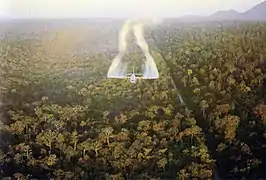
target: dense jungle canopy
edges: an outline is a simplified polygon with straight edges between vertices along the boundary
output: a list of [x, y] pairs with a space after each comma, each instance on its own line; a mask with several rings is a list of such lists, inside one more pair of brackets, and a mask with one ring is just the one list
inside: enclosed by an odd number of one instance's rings
[[[90, 25], [75, 25], [40, 33], [29, 31], [31, 25], [27, 24], [27, 35], [12, 33], [6, 34], [0, 41], [1, 77], [1, 106], [0, 177], [4, 179], [93, 179], [97, 180], [106, 179], [120, 180], [127, 179], [177, 179], [181, 180], [200, 179], [266, 179], [266, 104], [266, 85], [265, 81], [266, 69], [266, 24], [257, 22], [178, 23], [171, 20], [147, 30], [146, 37], [149, 43], [151, 53], [157, 64], [160, 75], [159, 80], [140, 80], [135, 85], [126, 80], [107, 79], [106, 74], [113, 58], [116, 54], [116, 50], [108, 50], [110, 44], [117, 48], [117, 29], [109, 28], [109, 34], [105, 31], [89, 32]], [[132, 49], [127, 58], [132, 61], [140, 61], [143, 57], [138, 48]], [[185, 100], [183, 104], [179, 101], [178, 94]], [[90, 51], [90, 47], [98, 50]]]

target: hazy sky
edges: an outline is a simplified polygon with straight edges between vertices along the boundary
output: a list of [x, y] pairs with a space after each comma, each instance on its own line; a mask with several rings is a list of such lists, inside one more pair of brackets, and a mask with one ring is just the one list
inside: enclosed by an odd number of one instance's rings
[[5, 14], [11, 17], [30, 17], [45, 17], [49, 18], [56, 17], [54, 18], [63, 17], [65, 18], [70, 17], [112, 17], [145, 16], [180, 16], [188, 14], [192, 14], [207, 15], [213, 13], [218, 10], [223, 10], [234, 9], [240, 12], [245, 11], [257, 4], [262, 2], [265, 0], [0, 0], [0, 15]]

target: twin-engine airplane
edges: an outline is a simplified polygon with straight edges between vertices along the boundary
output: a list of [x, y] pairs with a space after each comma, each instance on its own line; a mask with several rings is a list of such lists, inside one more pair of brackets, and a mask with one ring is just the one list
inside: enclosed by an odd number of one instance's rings
[[[144, 37], [144, 26], [149, 22], [144, 19], [128, 19], [123, 25], [121, 30], [119, 34], [119, 51], [117, 55], [113, 60], [109, 68], [107, 75], [108, 78], [118, 78], [122, 79], [125, 78], [129, 78], [131, 83], [136, 83], [137, 79], [158, 79], [159, 77], [159, 73], [155, 62], [149, 51], [149, 48], [147, 43]], [[127, 44], [127, 37], [131, 34], [129, 34], [132, 29], [134, 35], [136, 39], [136, 42], [142, 51], [144, 55], [146, 60], [144, 62], [143, 70], [143, 74], [135, 74], [134, 69], [133, 67], [133, 71], [132, 74], [127, 74], [127, 63], [122, 60], [125, 54], [126, 54]]]
[[137, 81], [137, 79], [158, 79], [158, 77], [152, 77], [148, 76], [146, 77], [142, 75], [144, 74], [139, 73], [135, 73], [134, 70], [134, 66], [132, 69], [132, 73], [129, 73], [125, 76], [113, 76], [115, 77], [109, 76], [109, 78], [110, 78], [127, 79], [125, 78], [130, 79], [131, 84], [132, 83], [136, 83]]

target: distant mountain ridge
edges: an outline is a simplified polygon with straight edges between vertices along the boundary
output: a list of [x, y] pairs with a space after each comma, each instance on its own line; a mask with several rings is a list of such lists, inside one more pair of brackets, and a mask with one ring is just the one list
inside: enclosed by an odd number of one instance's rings
[[212, 21], [227, 20], [232, 21], [236, 20], [247, 21], [266, 21], [266, 1], [263, 2], [255, 6], [243, 13], [240, 13], [232, 9], [231, 10], [219, 11], [213, 14], [208, 16], [205, 16], [189, 15], [178, 18], [179, 20], [184, 21]]

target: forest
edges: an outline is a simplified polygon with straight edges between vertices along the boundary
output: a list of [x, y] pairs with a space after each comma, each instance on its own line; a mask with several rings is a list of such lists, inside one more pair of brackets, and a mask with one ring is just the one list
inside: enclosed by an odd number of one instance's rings
[[[178, 23], [171, 20], [147, 30], [146, 37], [149, 41], [150, 51], [158, 66], [160, 78], [155, 80], [140, 80], [135, 84], [130, 83], [128, 79], [108, 79], [106, 75], [112, 59], [116, 56], [115, 50], [99, 52], [77, 51], [83, 48], [85, 30], [81, 32], [74, 29], [61, 29], [25, 38], [11, 34], [7, 35], [0, 40], [1, 73], [0, 178], [25, 180], [29, 179], [88, 180], [124, 180], [128, 179], [149, 180], [162, 180], [223, 179], [227, 180], [266, 179], [266, 81], [266, 23], [257, 22]], [[135, 48], [125, 57], [133, 63], [139, 64], [144, 58], [139, 49]], [[179, 94], [184, 102], [180, 102]]]

